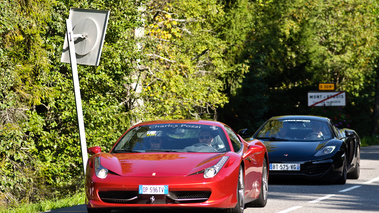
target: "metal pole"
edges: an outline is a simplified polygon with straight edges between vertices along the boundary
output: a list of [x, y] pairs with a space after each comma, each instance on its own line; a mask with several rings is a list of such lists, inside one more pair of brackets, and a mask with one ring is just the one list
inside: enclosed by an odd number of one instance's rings
[[72, 70], [74, 87], [75, 96], [77, 112], [78, 121], [81, 147], [83, 166], [84, 176], [86, 173], [86, 166], [88, 158], [86, 142], [84, 125], [82, 109], [81, 97], [80, 90], [79, 80], [77, 68], [77, 64], [76, 57], [74, 39], [74, 35], [72, 29], [71, 22], [70, 18], [66, 20], [67, 30], [67, 37], [69, 49], [70, 61]]

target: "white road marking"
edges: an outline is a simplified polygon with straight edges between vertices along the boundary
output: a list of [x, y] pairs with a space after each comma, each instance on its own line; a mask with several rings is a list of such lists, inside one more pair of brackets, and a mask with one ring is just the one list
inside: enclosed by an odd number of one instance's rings
[[335, 194], [331, 194], [327, 195], [323, 197], [318, 198], [312, 201], [307, 202], [309, 203], [316, 203], [329, 198], [337, 195]]
[[353, 186], [349, 188], [342, 190], [338, 191], [341, 193], [347, 192], [355, 189], [361, 187], [360, 185], [356, 185], [358, 186]]
[[370, 184], [379, 180], [379, 177], [377, 177], [373, 179], [364, 183], [365, 184]]
[[[377, 177], [375, 178], [365, 182], [360, 185], [353, 186], [339, 191], [339, 193], [343, 193], [359, 188], [363, 185], [371, 184], [371, 183], [379, 181], [379, 177]], [[336, 194], [331, 194], [324, 196], [308, 202], [309, 203], [316, 203], [326, 199], [328, 199], [332, 197], [338, 195]], [[287, 213], [303, 207], [304, 206], [296, 206], [289, 208], [282, 211], [276, 213]]]

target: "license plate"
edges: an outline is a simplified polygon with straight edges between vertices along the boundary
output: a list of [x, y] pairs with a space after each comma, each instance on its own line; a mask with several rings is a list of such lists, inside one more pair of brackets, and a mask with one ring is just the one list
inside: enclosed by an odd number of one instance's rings
[[168, 185], [139, 185], [139, 194], [168, 194]]
[[300, 164], [291, 164], [275, 163], [271, 163], [270, 166], [270, 170], [275, 171], [300, 171]]

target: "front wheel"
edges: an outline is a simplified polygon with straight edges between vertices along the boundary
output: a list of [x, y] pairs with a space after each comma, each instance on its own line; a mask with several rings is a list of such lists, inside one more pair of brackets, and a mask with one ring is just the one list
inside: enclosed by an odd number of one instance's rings
[[237, 185], [237, 190], [236, 194], [237, 198], [237, 203], [235, 207], [230, 209], [227, 209], [226, 212], [229, 213], [243, 213], [244, 211], [244, 189], [245, 191], [244, 184], [244, 175], [242, 167], [240, 167], [238, 180]]
[[347, 175], [347, 169], [346, 154], [343, 162], [343, 170], [341, 176], [337, 179], [336, 184], [340, 184], [342, 185], [346, 183]]
[[262, 167], [262, 175], [260, 191], [259, 197], [255, 200], [248, 204], [248, 206], [257, 207], [262, 207], [266, 206], [267, 202], [268, 188], [268, 174], [267, 163], [266, 159], [264, 159]]

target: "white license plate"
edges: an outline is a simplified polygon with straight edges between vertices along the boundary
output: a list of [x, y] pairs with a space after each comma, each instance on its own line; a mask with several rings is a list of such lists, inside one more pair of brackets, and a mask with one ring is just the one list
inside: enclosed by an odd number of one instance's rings
[[139, 185], [139, 194], [168, 194], [168, 185]]
[[293, 164], [277, 163], [271, 163], [270, 166], [270, 170], [275, 171], [300, 171], [300, 164]]

